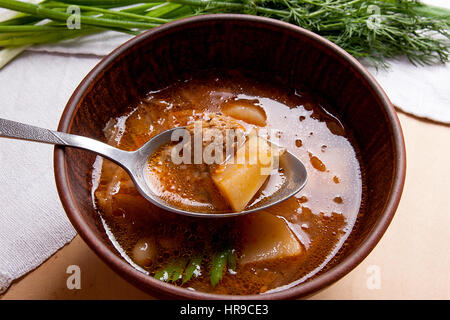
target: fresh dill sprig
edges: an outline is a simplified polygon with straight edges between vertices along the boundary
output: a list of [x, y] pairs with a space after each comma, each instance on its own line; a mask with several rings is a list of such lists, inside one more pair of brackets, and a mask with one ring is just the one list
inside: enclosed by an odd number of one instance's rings
[[358, 58], [366, 58], [376, 65], [382, 64], [388, 58], [393, 58], [404, 55], [414, 64], [430, 64], [438, 62], [444, 63], [449, 61], [449, 38], [450, 10], [423, 5], [419, 1], [407, 0], [390, 1], [370, 0], [262, 0], [213, 1], [195, 0], [170, 0], [174, 2], [203, 8], [202, 13], [218, 12], [245, 13], [260, 15], [277, 19], [292, 23], [322, 35]]

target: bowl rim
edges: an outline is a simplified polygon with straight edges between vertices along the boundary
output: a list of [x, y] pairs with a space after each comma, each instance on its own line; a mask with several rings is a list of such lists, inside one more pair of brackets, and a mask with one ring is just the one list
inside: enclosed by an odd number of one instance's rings
[[383, 211], [365, 240], [358, 247], [335, 266], [304, 283], [274, 293], [251, 295], [221, 295], [189, 290], [165, 283], [138, 271], [109, 249], [95, 234], [86, 222], [73, 197], [68, 182], [68, 175], [64, 147], [54, 147], [54, 171], [57, 189], [62, 204], [69, 219], [79, 234], [88, 245], [104, 262], [121, 276], [144, 291], [158, 294], [164, 297], [172, 297], [186, 299], [217, 299], [221, 300], [262, 299], [289, 299], [311, 295], [325, 288], [351, 271], [366, 258], [380, 240], [392, 220], [399, 203], [405, 181], [406, 167], [406, 153], [403, 135], [398, 117], [392, 104], [384, 91], [371, 74], [351, 55], [330, 41], [310, 31], [291, 24], [270, 18], [241, 14], [210, 14], [181, 19], [149, 30], [127, 41], [102, 59], [87, 75], [78, 86], [67, 103], [60, 120], [58, 131], [68, 132], [72, 126], [73, 122], [72, 116], [77, 110], [80, 101], [91, 84], [110, 64], [123, 53], [135, 45], [148, 38], [190, 24], [234, 20], [264, 24], [297, 33], [328, 48], [339, 58], [346, 61], [368, 83], [384, 109], [385, 114], [392, 130], [392, 137], [396, 155], [394, 168], [395, 172], [390, 195]]

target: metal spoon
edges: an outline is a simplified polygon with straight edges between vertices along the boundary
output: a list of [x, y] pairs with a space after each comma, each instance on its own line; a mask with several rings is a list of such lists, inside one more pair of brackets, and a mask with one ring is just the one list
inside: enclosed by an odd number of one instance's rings
[[114, 162], [122, 167], [131, 177], [136, 187], [142, 195], [151, 202], [159, 207], [172, 212], [184, 215], [196, 217], [215, 218], [243, 215], [264, 209], [279, 203], [298, 193], [305, 186], [307, 179], [307, 174], [305, 166], [297, 157], [287, 151], [280, 159], [280, 163], [285, 172], [286, 181], [281, 189], [270, 197], [268, 201], [264, 201], [260, 204], [256, 204], [245, 211], [224, 213], [215, 213], [193, 212], [174, 207], [162, 199], [154, 192], [146, 181], [145, 174], [147, 168], [149, 156], [161, 146], [172, 141], [171, 139], [173, 131], [184, 128], [173, 128], [165, 131], [155, 136], [145, 143], [142, 147], [135, 151], [130, 152], [122, 150], [96, 140], [82, 136], [59, 132], [33, 126], [0, 118], [0, 137], [4, 137], [39, 142], [83, 149], [96, 153]]

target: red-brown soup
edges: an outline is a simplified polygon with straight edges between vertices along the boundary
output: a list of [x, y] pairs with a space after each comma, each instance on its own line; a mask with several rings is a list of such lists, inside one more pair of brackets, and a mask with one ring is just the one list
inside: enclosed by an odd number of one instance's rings
[[[279, 145], [299, 157], [308, 169], [308, 184], [295, 196], [269, 209], [244, 216], [224, 219], [203, 219], [180, 216], [163, 210], [151, 204], [140, 195], [126, 173], [113, 163], [98, 157], [94, 165], [92, 176], [94, 201], [111, 241], [123, 257], [138, 270], [175, 285], [206, 292], [240, 295], [262, 293], [282, 289], [303, 282], [320, 272], [337, 253], [351, 233], [361, 208], [363, 185], [360, 166], [350, 133], [319, 99], [311, 93], [300, 89], [292, 90], [274, 81], [263, 81], [235, 72], [220, 72], [216, 70], [197, 74], [186, 80], [179, 81], [163, 89], [151, 92], [136, 105], [130, 106], [129, 112], [110, 120], [104, 130], [108, 144], [126, 150], [135, 150], [156, 134], [174, 127], [191, 125], [194, 121], [204, 119], [205, 115], [217, 114], [231, 118], [247, 130], [266, 129], [276, 133]], [[211, 171], [206, 167], [175, 167], [151, 158], [149, 169], [171, 174], [169, 182], [161, 184], [161, 190], [172, 199], [177, 199], [187, 207], [227, 210], [231, 207], [211, 179]], [[250, 202], [257, 201], [270, 193], [282, 178], [282, 172], [274, 177], [270, 176]]]

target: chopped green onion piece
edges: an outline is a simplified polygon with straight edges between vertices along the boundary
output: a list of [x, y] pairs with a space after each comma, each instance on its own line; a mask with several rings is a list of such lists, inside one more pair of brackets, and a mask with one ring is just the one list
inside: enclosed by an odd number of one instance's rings
[[196, 277], [200, 276], [200, 274], [202, 258], [203, 257], [199, 256], [192, 259], [187, 266], [183, 276], [183, 280], [182, 282], [183, 284], [189, 281], [193, 276]]
[[175, 282], [182, 278], [183, 272], [185, 268], [187, 263], [187, 259], [179, 259], [174, 262], [173, 272], [172, 272], [170, 280], [173, 282]]
[[234, 252], [234, 250], [229, 250], [227, 255], [227, 259], [228, 269], [233, 270], [231, 271], [236, 271], [236, 260]]
[[226, 248], [215, 255], [212, 261], [212, 266], [210, 275], [211, 285], [214, 287], [219, 283], [222, 278], [227, 265], [227, 261], [229, 261], [230, 260], [233, 264], [234, 256], [233, 259], [229, 258], [230, 256], [234, 255], [233, 250], [229, 248]]
[[187, 262], [187, 259], [176, 259], [162, 270], [156, 273], [154, 276], [157, 279], [166, 282], [175, 282], [181, 278]]

